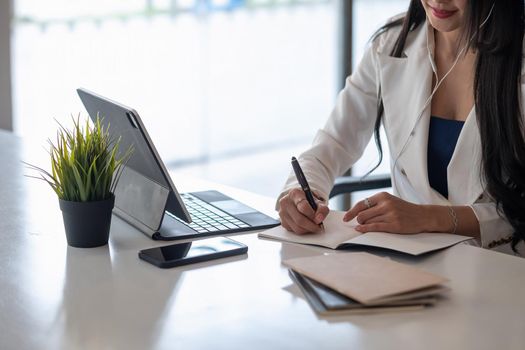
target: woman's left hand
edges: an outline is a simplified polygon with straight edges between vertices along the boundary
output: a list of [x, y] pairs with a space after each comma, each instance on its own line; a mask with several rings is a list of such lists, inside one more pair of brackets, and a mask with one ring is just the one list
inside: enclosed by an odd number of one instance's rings
[[403, 200], [386, 192], [381, 192], [358, 203], [345, 214], [343, 218], [344, 221], [349, 221], [356, 217], [359, 225], [355, 227], [356, 230], [363, 233], [374, 231], [407, 234], [425, 232], [429, 222], [428, 211], [426, 207], [422, 205], [417, 205]]

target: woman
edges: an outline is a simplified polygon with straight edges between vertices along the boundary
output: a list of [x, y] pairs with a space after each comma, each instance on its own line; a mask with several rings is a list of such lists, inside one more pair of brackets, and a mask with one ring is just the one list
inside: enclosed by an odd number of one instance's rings
[[282, 226], [296, 233], [316, 232], [329, 211], [325, 201], [334, 181], [358, 160], [373, 133], [382, 159], [379, 125], [384, 125], [391, 154], [391, 170], [394, 194], [380, 193], [358, 203], [345, 214], [344, 220], [357, 219], [359, 232], [380, 231], [402, 234], [425, 232], [440, 232], [472, 236], [483, 247], [524, 254], [525, 224], [525, 158], [524, 121], [521, 105], [525, 97], [522, 82], [522, 60], [524, 25], [524, 0], [411, 0], [408, 11], [403, 17], [394, 19], [377, 33], [356, 71], [349, 78], [325, 127], [318, 132], [310, 149], [301, 155], [299, 160], [319, 201], [316, 213], [308, 204], [293, 175], [288, 180], [278, 203]]

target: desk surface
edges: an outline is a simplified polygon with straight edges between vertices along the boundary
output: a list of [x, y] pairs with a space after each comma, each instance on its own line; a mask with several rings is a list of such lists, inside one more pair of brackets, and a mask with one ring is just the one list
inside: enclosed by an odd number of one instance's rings
[[[89, 249], [67, 247], [57, 201], [50, 189], [40, 182], [23, 177], [27, 172], [20, 160], [30, 160], [27, 145], [13, 136], [0, 131], [0, 199], [0, 322], [1, 328], [0, 349], [230, 349], [239, 348], [256, 349], [307, 348], [383, 349], [523, 349], [525, 326], [525, 259], [462, 245], [418, 259], [378, 250], [374, 252], [445, 276], [450, 279], [451, 295], [435, 307], [415, 312], [329, 317], [318, 318], [289, 278], [281, 262], [285, 258], [323, 254], [325, 249], [259, 240], [255, 234], [236, 235], [236, 239], [249, 245], [248, 255], [164, 271], [138, 259], [137, 250], [164, 244], [152, 241], [114, 216], [109, 246]], [[222, 188], [227, 192], [264, 211], [272, 213], [273, 200]]]

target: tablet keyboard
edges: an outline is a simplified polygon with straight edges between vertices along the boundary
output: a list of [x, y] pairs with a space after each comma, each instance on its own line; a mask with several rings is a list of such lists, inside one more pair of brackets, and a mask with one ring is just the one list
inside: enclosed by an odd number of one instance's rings
[[188, 193], [183, 193], [181, 197], [192, 219], [192, 223], [187, 223], [169, 212], [165, 212], [175, 219], [199, 233], [233, 230], [241, 228], [247, 228], [251, 226], [243, 222], [221, 210], [207, 203]]

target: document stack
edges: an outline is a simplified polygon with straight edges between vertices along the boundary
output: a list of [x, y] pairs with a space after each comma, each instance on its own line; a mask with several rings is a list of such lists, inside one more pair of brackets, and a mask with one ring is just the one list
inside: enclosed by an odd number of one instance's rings
[[292, 279], [299, 287], [314, 310], [321, 315], [329, 315], [343, 313], [370, 313], [390, 311], [403, 311], [421, 309], [428, 306], [434, 305], [442, 295], [450, 289], [443, 284], [448, 280], [437, 275], [394, 261], [367, 253], [336, 253], [332, 254], [286, 260], [284, 264], [290, 268], [289, 272]]

